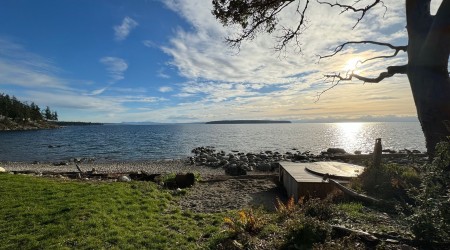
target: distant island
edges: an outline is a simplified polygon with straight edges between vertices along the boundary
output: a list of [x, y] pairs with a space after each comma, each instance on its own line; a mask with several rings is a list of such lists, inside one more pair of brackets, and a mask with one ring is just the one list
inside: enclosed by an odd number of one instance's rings
[[59, 126], [81, 126], [98, 125], [105, 125], [102, 123], [93, 122], [89, 122], [67, 121], [55, 121], [53, 123]]
[[206, 124], [263, 124], [280, 123], [291, 123], [291, 121], [287, 121], [269, 120], [222, 120], [218, 121], [212, 121], [204, 123]]

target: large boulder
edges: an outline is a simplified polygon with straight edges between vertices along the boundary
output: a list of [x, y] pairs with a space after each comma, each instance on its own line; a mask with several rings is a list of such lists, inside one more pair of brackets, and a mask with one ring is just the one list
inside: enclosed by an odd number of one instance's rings
[[177, 187], [180, 188], [185, 188], [193, 186], [195, 182], [195, 175], [192, 173], [188, 173], [186, 174], [177, 174], [175, 177], [175, 182]]
[[123, 175], [124, 176], [119, 176], [117, 180], [121, 182], [131, 182], [131, 178], [129, 176]]
[[0, 167], [0, 173], [5, 172], [7, 171], [3, 168], [1, 167]]
[[328, 154], [347, 154], [347, 153], [344, 149], [340, 148], [328, 148], [327, 151]]
[[272, 167], [271, 169], [271, 164], [269, 163], [265, 163], [264, 162], [256, 164], [256, 170], [261, 171], [271, 171]]

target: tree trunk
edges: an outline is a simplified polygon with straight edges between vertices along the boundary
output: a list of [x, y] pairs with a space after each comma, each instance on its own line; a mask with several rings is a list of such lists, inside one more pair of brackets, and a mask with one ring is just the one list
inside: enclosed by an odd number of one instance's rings
[[430, 0], [406, 0], [407, 29], [409, 38], [408, 47], [408, 68], [407, 73], [410, 83], [417, 111], [418, 116], [426, 141], [426, 146], [431, 160], [433, 157], [436, 144], [450, 135], [450, 82], [448, 70], [448, 63], [450, 47], [450, 0], [444, 0], [435, 16], [431, 16], [430, 11]]

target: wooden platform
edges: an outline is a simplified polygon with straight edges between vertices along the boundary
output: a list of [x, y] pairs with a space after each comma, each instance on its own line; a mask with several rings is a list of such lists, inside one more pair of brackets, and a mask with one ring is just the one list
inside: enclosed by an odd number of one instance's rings
[[280, 181], [284, 186], [289, 196], [293, 196], [296, 201], [303, 196], [324, 198], [331, 192], [334, 190], [334, 185], [324, 181], [324, 177], [325, 177], [337, 180], [342, 183], [345, 183], [352, 178], [356, 177], [363, 172], [364, 168], [356, 165], [338, 162], [323, 162], [303, 163], [281, 162], [279, 172]]

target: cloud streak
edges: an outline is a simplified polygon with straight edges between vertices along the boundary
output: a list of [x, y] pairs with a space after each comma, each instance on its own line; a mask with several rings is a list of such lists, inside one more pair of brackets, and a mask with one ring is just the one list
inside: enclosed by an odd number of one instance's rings
[[110, 79], [110, 83], [112, 84], [124, 79], [124, 74], [127, 69], [128, 69], [128, 65], [125, 60], [117, 57], [104, 57], [100, 59], [100, 62], [106, 66], [106, 69], [109, 74]]
[[48, 59], [28, 51], [21, 45], [12, 41], [0, 37], [0, 85], [12, 85], [24, 87], [43, 88], [68, 89], [66, 81], [56, 76], [56, 74], [61, 70], [55, 66], [52, 61]]
[[125, 17], [120, 25], [116, 26], [113, 27], [115, 36], [115, 40], [119, 41], [123, 41], [124, 40], [129, 36], [130, 32], [134, 29], [139, 25], [136, 21], [129, 17]]

